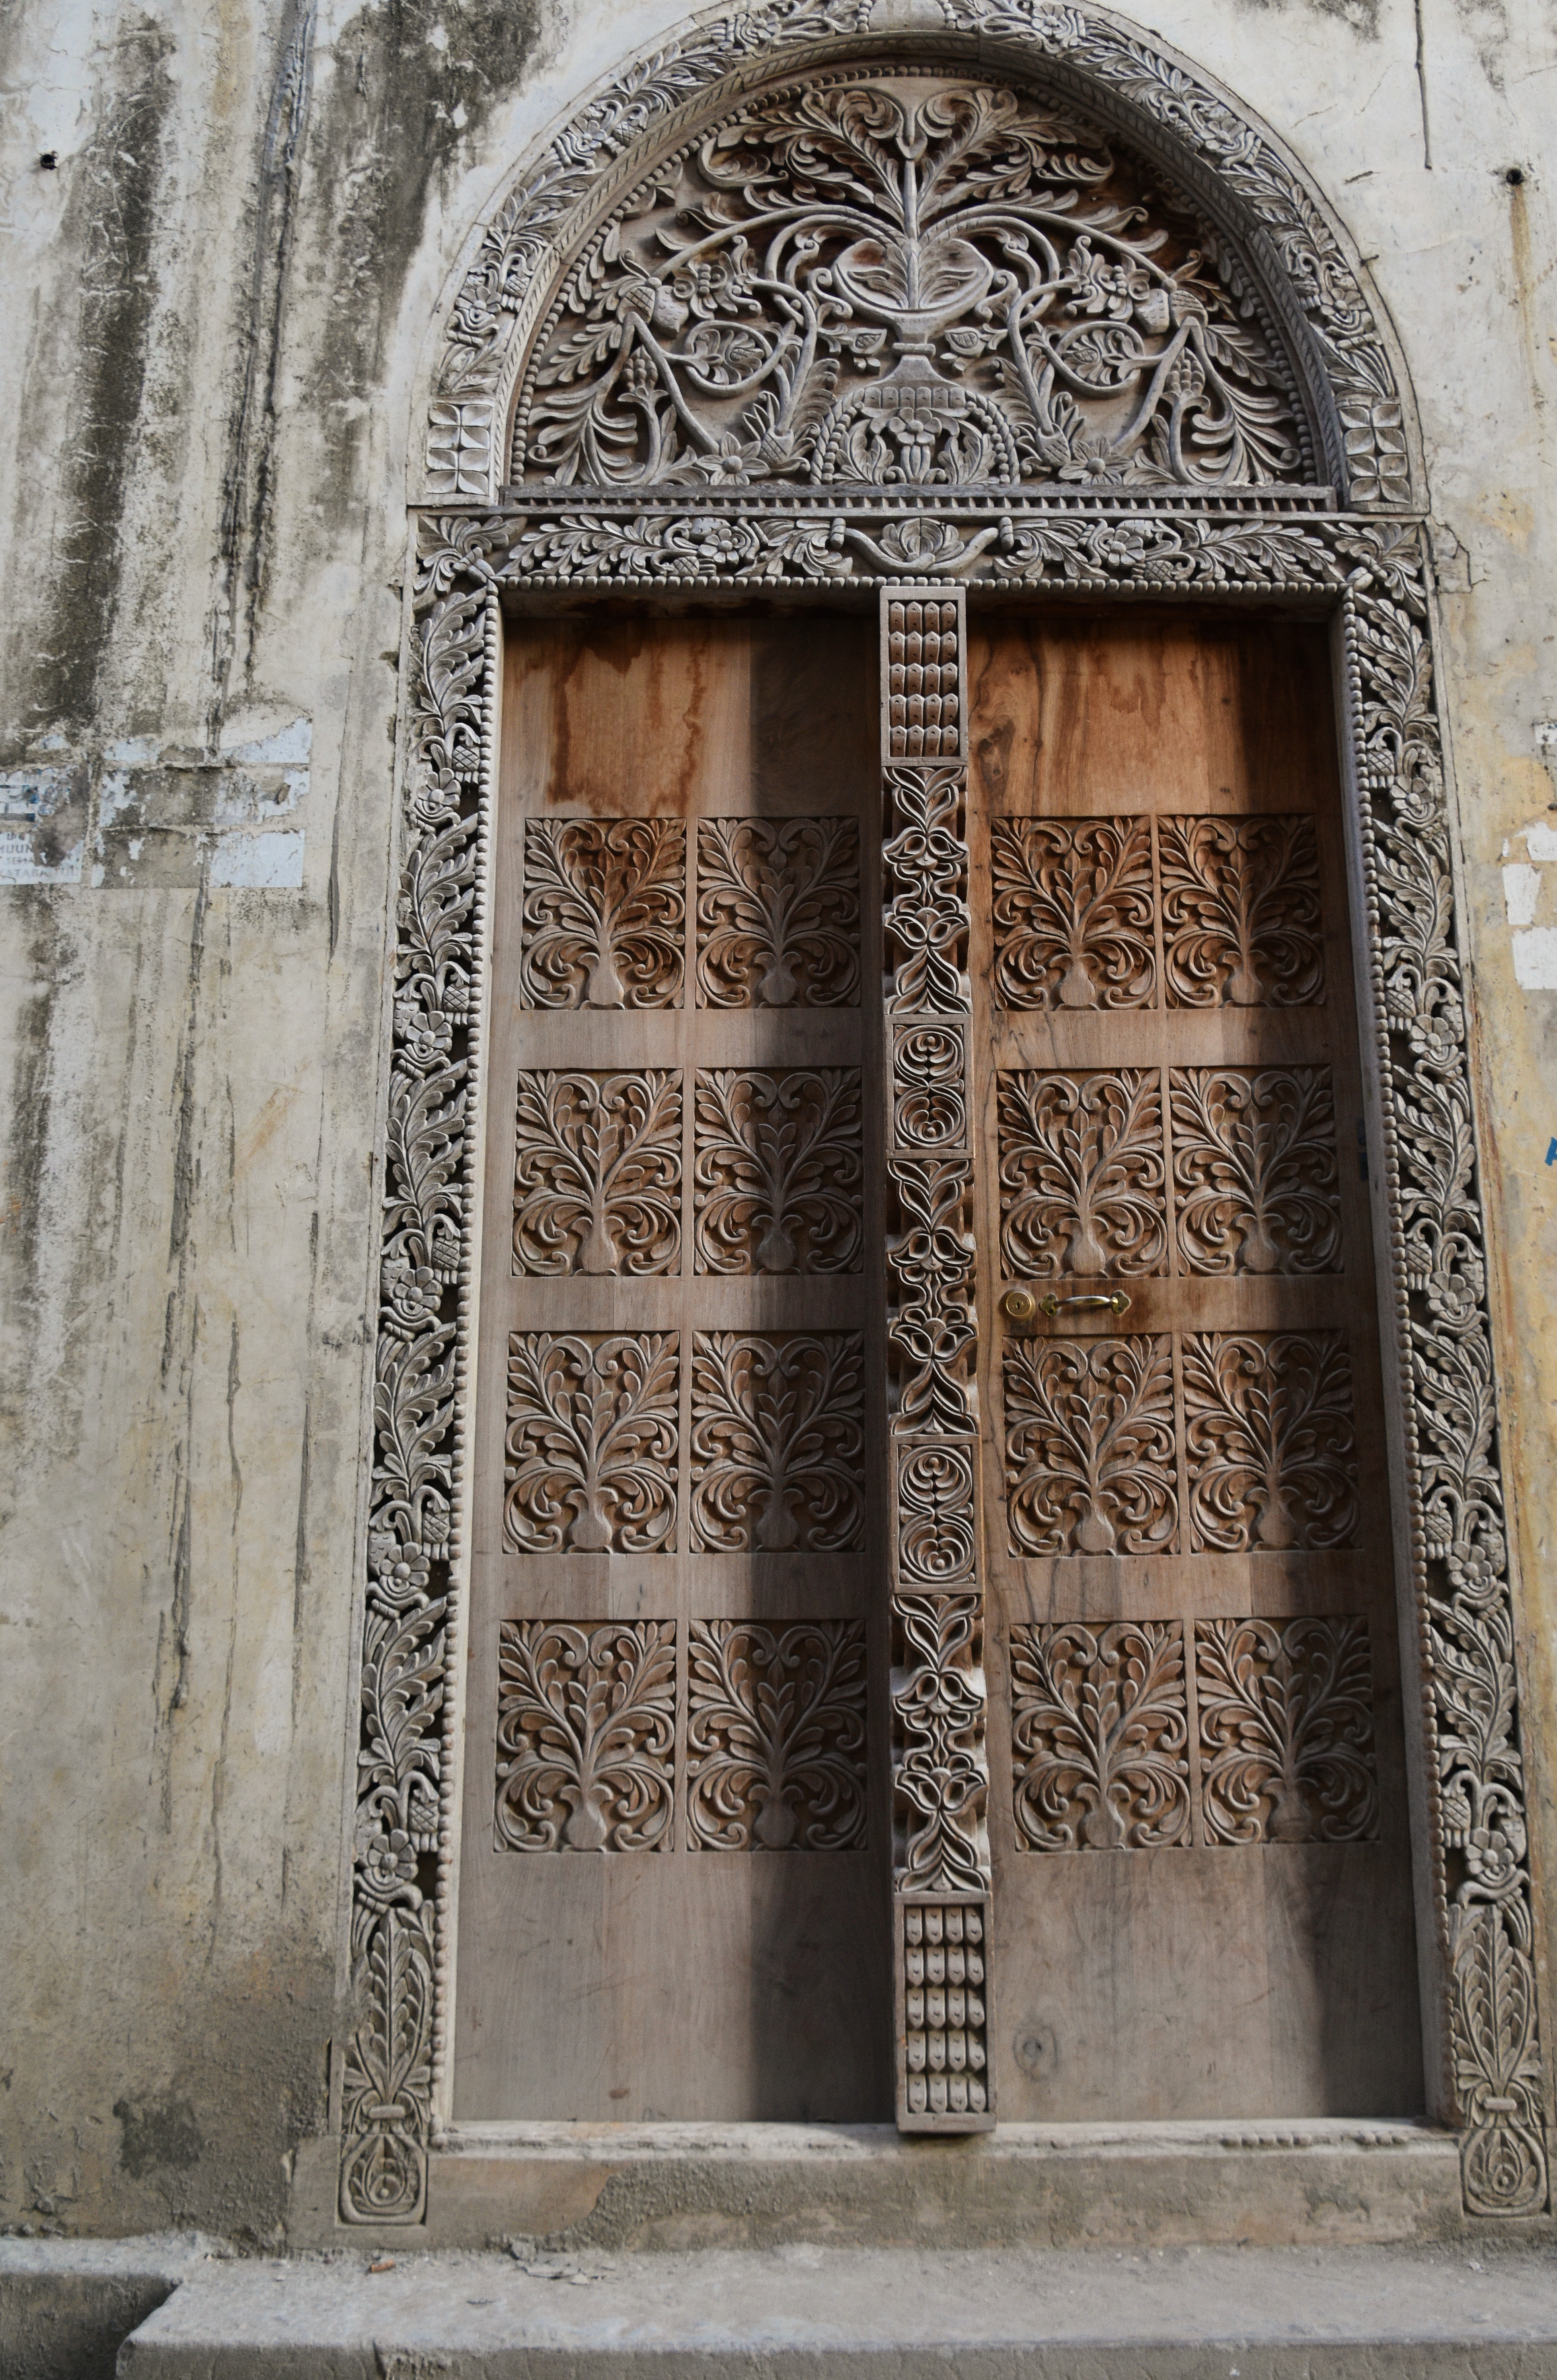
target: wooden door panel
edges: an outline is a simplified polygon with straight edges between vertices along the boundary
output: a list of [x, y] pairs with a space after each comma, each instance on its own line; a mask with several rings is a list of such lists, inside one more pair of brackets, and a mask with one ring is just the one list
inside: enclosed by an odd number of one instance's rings
[[[976, 1091], [987, 1155], [979, 1184], [981, 1393], [986, 1419], [996, 1992], [1004, 2015], [991, 2055], [1006, 2115], [1072, 2119], [1409, 2112], [1421, 2099], [1387, 1477], [1332, 714], [1323, 632], [1300, 624], [1217, 622], [1166, 613], [1035, 618], [991, 614], [970, 631]], [[1120, 1295], [1125, 1307], [1005, 1318], [1010, 1291], [1059, 1301]]]
[[475, 2118], [869, 2119], [891, 2105], [884, 1743], [886, 1646], [879, 1471], [883, 1424], [875, 635], [873, 620], [632, 618], [515, 627], [507, 648], [503, 781], [493, 857], [494, 941], [459, 1949], [456, 2111]]

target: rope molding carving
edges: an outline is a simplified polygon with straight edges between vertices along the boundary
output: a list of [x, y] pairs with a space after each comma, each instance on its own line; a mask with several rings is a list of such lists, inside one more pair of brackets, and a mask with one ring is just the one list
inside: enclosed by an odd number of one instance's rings
[[691, 20], [657, 51], [610, 79], [529, 162], [487, 225], [452, 307], [429, 410], [423, 501], [495, 500], [515, 380], [561, 272], [644, 169], [698, 126], [772, 78], [932, 55], [945, 68], [1037, 74], [1046, 94], [1076, 103], [1177, 181], [1245, 253], [1295, 350], [1323, 417], [1326, 473], [1355, 510], [1407, 505], [1413, 493], [1400, 387], [1391, 356], [1342, 237], [1299, 168], [1227, 92], [1112, 15], [1036, 0], [940, 0], [943, 30], [894, 38], [870, 31], [876, 0], [775, 0], [738, 15]]

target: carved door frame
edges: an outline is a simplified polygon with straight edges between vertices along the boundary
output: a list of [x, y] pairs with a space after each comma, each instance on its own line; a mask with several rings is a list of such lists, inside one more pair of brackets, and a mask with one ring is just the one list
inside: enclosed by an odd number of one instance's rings
[[[447, 2115], [456, 1868], [467, 1501], [476, 1317], [489, 830], [495, 788], [504, 598], [533, 607], [595, 595], [862, 601], [948, 601], [959, 631], [966, 593], [1298, 604], [1332, 619], [1393, 1460], [1429, 2112], [1459, 2131], [1466, 2210], [1499, 2216], [1545, 2211], [1549, 2082], [1538, 2032], [1533, 1910], [1486, 1262], [1423, 499], [1404, 379], [1343, 232], [1271, 132], [1195, 67], [1113, 16], [1032, 0], [940, 0], [943, 30], [889, 38], [870, 31], [873, 0], [774, 0], [739, 18], [698, 19], [593, 94], [517, 173], [471, 241], [432, 369], [425, 466], [411, 494], [413, 566], [402, 678], [403, 856], [393, 975], [371, 1500], [361, 1630], [350, 1950], [359, 2019], [335, 2064], [341, 2219], [381, 2226], [425, 2220], [429, 2157]], [[1304, 383], [1324, 487], [1115, 488], [1041, 482], [929, 488], [765, 480], [737, 489], [501, 487], [501, 455], [521, 367], [564, 272], [614, 202], [659, 159], [755, 86], [826, 68], [916, 65], [979, 71], [1067, 100], [1170, 172], [1235, 248]], [[888, 832], [904, 843], [888, 913], [912, 909], [914, 804], [957, 876], [967, 716], [944, 747], [883, 747]], [[894, 1164], [905, 1229], [927, 1197], [958, 1233], [955, 1185]], [[978, 1326], [955, 1256], [927, 1293], [957, 1316], [949, 1380]], [[916, 1653], [977, 1698], [976, 1646]], [[895, 1266], [896, 1320], [926, 1289]], [[971, 1812], [964, 1864], [988, 1868]], [[935, 929], [956, 972], [956, 917]], [[954, 996], [906, 1004], [957, 1014]]]

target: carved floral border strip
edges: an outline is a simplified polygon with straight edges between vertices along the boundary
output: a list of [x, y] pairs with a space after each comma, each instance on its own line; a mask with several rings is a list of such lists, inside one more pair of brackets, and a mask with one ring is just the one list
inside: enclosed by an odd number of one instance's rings
[[1392, 358], [1350, 258], [1317, 192], [1266, 130], [1180, 56], [1143, 39], [1140, 29], [1103, 12], [1040, 0], [940, 0], [942, 30], [917, 29], [912, 39], [871, 30], [877, 0], [769, 0], [769, 6], [684, 22], [657, 51], [615, 74], [518, 172], [515, 188], [486, 226], [452, 309], [428, 418], [426, 500], [492, 502], [513, 378], [556, 276], [651, 151], [672, 144], [684, 127], [777, 74], [882, 55], [931, 55], [943, 64], [1036, 71], [1046, 88], [1086, 106], [1115, 130], [1159, 149], [1220, 217], [1236, 203], [1244, 234], [1305, 363], [1329, 442], [1328, 470], [1356, 509], [1407, 504], [1413, 497], [1402, 399]]
[[[348, 2223], [420, 2222], [433, 2130], [433, 2061], [452, 1855], [454, 1745], [446, 1739], [455, 1520], [469, 1322], [466, 1127], [479, 946], [479, 847], [489, 774], [496, 591], [505, 585], [879, 587], [931, 571], [955, 584], [1107, 590], [1123, 595], [1271, 591], [1343, 604], [1367, 883], [1412, 1495], [1413, 1549], [1436, 1790], [1437, 1905], [1447, 1961], [1447, 2023], [1467, 2207], [1490, 2216], [1538, 2212], [1548, 2194], [1525, 1798], [1481, 1212], [1422, 540], [1416, 527], [1339, 516], [1258, 516], [1224, 504], [1176, 512], [967, 499], [909, 511], [890, 503], [790, 503], [742, 520], [712, 505], [583, 505], [424, 521], [419, 580], [385, 1181], [352, 1949], [359, 2018], [344, 2058], [341, 2213]], [[924, 1902], [905, 1951], [906, 1989], [982, 2021], [982, 1950], [977, 1906], [955, 1932]], [[942, 1116], [929, 1130], [956, 1149], [955, 1089], [928, 1048], [905, 1057], [899, 1097]]]

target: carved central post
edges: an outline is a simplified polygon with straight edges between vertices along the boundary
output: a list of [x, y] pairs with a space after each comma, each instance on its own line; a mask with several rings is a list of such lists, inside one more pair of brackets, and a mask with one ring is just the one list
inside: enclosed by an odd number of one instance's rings
[[995, 2120], [988, 2060], [990, 1889], [980, 1556], [970, 1094], [965, 597], [943, 588], [888, 587], [882, 591], [883, 792], [885, 827], [889, 1167], [896, 1220], [888, 1240], [892, 1498], [894, 1906], [898, 2127], [907, 2131], [963, 2131], [991, 2128]]

